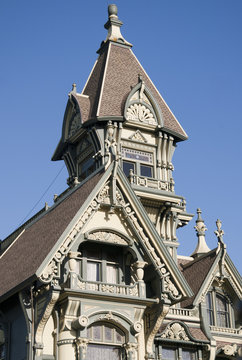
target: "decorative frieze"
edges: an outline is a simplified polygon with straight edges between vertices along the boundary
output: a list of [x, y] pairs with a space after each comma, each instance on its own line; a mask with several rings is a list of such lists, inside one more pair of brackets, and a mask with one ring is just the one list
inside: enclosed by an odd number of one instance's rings
[[78, 289], [86, 291], [94, 291], [101, 292], [103, 293], [112, 295], [113, 294], [125, 295], [139, 297], [139, 295], [140, 297], [138, 284], [136, 283], [132, 285], [128, 285], [110, 284], [98, 282], [90, 282], [77, 279], [76, 285]]

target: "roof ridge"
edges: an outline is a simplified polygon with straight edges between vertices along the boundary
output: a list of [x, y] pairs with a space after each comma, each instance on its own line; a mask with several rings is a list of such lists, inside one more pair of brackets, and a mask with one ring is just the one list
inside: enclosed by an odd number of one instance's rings
[[109, 58], [111, 46], [111, 42], [110, 41], [107, 45], [108, 49], [107, 48], [107, 53], [105, 61], [105, 65], [103, 74], [102, 78], [102, 82], [101, 89], [99, 93], [99, 99], [97, 109], [96, 116], [99, 116], [99, 113], [101, 105], [102, 98], [104, 85], [105, 83], [105, 79], [107, 71]]
[[207, 253], [204, 254], [196, 258], [191, 261], [186, 263], [187, 264], [183, 264], [181, 263], [182, 268], [185, 269], [204, 259], [205, 257], [209, 256], [214, 252], [216, 253], [217, 248], [215, 248], [213, 249]]

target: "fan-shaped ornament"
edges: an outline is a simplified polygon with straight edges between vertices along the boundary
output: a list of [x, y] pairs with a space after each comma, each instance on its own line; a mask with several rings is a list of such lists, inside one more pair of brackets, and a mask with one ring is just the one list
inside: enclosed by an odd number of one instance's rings
[[156, 120], [152, 112], [149, 108], [142, 104], [134, 103], [136, 104], [132, 104], [128, 107], [126, 115], [127, 120], [132, 121], [138, 121], [150, 124], [156, 124]]

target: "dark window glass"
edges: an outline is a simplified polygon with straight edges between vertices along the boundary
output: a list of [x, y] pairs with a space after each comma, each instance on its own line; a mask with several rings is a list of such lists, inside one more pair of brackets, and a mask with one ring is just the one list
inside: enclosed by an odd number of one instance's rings
[[132, 171], [135, 172], [135, 164], [131, 162], [125, 161], [123, 161], [123, 170], [126, 176], [128, 177], [130, 174], [130, 170], [134, 170]]
[[140, 167], [141, 176], [147, 177], [151, 177], [153, 176], [152, 171], [152, 167], [150, 166], [145, 165], [141, 164]]
[[212, 295], [209, 291], [209, 293], [207, 293], [206, 298], [207, 311], [208, 319], [210, 325], [214, 325], [214, 317], [213, 310], [212, 299]]

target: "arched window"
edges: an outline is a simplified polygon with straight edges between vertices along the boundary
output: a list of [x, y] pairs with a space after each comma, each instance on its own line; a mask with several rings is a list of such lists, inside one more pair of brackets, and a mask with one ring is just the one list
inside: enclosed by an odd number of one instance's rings
[[89, 340], [87, 351], [86, 360], [103, 360], [101, 359], [110, 360], [118, 360], [125, 359], [125, 354], [123, 346], [122, 346], [125, 342], [125, 335], [123, 331], [116, 327], [110, 324], [101, 323], [97, 323], [88, 328], [87, 332], [87, 336]]
[[209, 324], [213, 326], [222, 327], [232, 327], [232, 320], [230, 316], [230, 312], [232, 311], [230, 303], [227, 297], [219, 293], [214, 290], [207, 293], [206, 298], [207, 312]]

